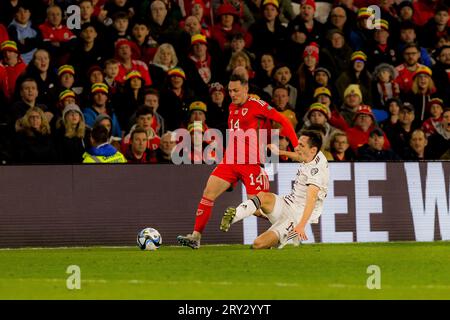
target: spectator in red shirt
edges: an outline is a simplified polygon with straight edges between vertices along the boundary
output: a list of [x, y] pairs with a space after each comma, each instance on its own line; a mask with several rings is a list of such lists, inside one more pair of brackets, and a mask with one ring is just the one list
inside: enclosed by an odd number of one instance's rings
[[244, 30], [239, 23], [239, 14], [231, 4], [221, 4], [217, 10], [216, 16], [219, 21], [212, 29], [212, 38], [217, 41], [222, 51], [229, 49], [233, 35], [237, 33], [243, 33], [247, 49], [251, 46], [252, 40], [251, 35]]
[[395, 80], [399, 85], [401, 93], [409, 93], [411, 90], [413, 82], [413, 77], [418, 68], [423, 67], [423, 65], [418, 63], [420, 56], [420, 50], [417, 44], [411, 43], [405, 46], [403, 52], [404, 63], [396, 67], [398, 74]]
[[433, 18], [428, 21], [424, 26], [422, 33], [423, 34], [422, 41], [422, 45], [426, 48], [435, 48], [439, 41], [441, 37], [450, 35], [450, 26], [448, 25], [449, 19], [449, 8], [443, 5], [436, 8], [435, 14]]
[[210, 1], [204, 2], [201, 0], [192, 0], [194, 1], [189, 1], [191, 5], [186, 11], [186, 18], [179, 23], [180, 27], [192, 35], [196, 34], [189, 31], [187, 31], [193, 27], [198, 31], [195, 33], [200, 33], [204, 34], [207, 38], [211, 37], [210, 10], [211, 10], [210, 5], [211, 5]]
[[148, 106], [152, 108], [154, 113], [154, 115], [152, 123], [152, 127], [159, 136], [162, 136], [163, 133], [166, 132], [165, 127], [165, 121], [163, 117], [158, 113], [158, 111], [160, 104], [160, 96], [159, 92], [155, 89], [153, 88], [149, 88], [151, 89], [146, 89], [144, 93], [144, 102], [143, 104]]
[[141, 105], [136, 112], [136, 122], [129, 131], [131, 132], [127, 134], [122, 141], [121, 150], [125, 153], [129, 146], [132, 141], [131, 137], [134, 130], [138, 127], [144, 129], [146, 133], [147, 137], [147, 143], [146, 148], [150, 150], [154, 151], [158, 149], [160, 144], [160, 137], [156, 133], [152, 127], [152, 123], [154, 115], [152, 108], [145, 105]]
[[[362, 146], [368, 142], [369, 135], [371, 131], [375, 128], [375, 118], [370, 106], [364, 105], [360, 105], [356, 111], [354, 121], [354, 126], [346, 130], [347, 135], [349, 139], [350, 146], [355, 153], [358, 148]], [[385, 133], [383, 133], [384, 137], [384, 142], [383, 146], [385, 150], [390, 148], [390, 144], [388, 139]]]
[[146, 130], [140, 127], [136, 127], [130, 134], [130, 142], [124, 152], [124, 156], [128, 161], [128, 163], [157, 163], [157, 160], [155, 151], [151, 150], [147, 147], [148, 135]]
[[47, 48], [53, 58], [56, 59], [56, 65], [60, 65], [66, 63], [69, 57], [69, 53], [74, 44], [76, 37], [68, 27], [63, 23], [62, 10], [58, 5], [50, 5], [47, 10], [47, 18], [45, 22], [39, 26], [39, 28], [42, 34], [43, 41], [47, 44]]
[[437, 127], [439, 126], [443, 119], [444, 104], [442, 99], [437, 98], [433, 98], [435, 99], [432, 99], [428, 102], [427, 107], [431, 115], [429, 118], [424, 121], [422, 125], [422, 129], [427, 137], [437, 132]]
[[1, 47], [2, 59], [0, 63], [0, 68], [4, 69], [6, 73], [6, 78], [1, 88], [3, 92], [8, 103], [12, 102], [13, 96], [15, 91], [16, 83], [19, 76], [24, 72], [26, 68], [26, 64], [22, 60], [18, 51], [16, 43], [13, 41], [6, 41], [1, 43]]
[[434, 15], [436, 8], [441, 1], [439, 0], [418, 0], [414, 2], [413, 3], [413, 7], [414, 11], [413, 16], [413, 21], [416, 25], [421, 26], [425, 25]]
[[119, 73], [115, 80], [122, 85], [125, 81], [125, 76], [131, 71], [139, 71], [142, 76], [145, 86], [149, 86], [153, 84], [152, 83], [147, 65], [141, 60], [136, 60], [132, 59], [132, 53], [131, 49], [133, 44], [132, 42], [126, 39], [121, 39], [116, 42], [115, 46], [116, 52], [116, 59], [120, 62], [119, 69]]
[[136, 43], [140, 50], [140, 55], [139, 60], [141, 60], [148, 64], [152, 61], [158, 47], [158, 43], [150, 34], [150, 29], [148, 25], [144, 19], [139, 19], [134, 22], [132, 26], [131, 31], [132, 40]]

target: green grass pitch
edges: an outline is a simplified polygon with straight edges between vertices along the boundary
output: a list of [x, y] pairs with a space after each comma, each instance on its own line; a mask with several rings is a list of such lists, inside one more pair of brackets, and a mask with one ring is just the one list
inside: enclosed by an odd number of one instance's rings
[[[0, 299], [177, 299], [181, 300], [192, 299], [220, 300], [241, 299], [286, 299], [290, 300], [305, 299], [450, 299], [450, 247], [448, 242], [421, 243], [398, 243], [308, 244], [297, 247], [287, 246], [281, 250], [276, 249], [255, 251], [244, 245], [204, 246], [199, 250], [182, 247], [162, 246], [160, 250], [151, 252], [140, 250], [136, 247], [112, 248], [97, 247], [49, 249], [22, 249], [0, 250]], [[66, 271], [69, 265], [78, 265], [81, 270], [81, 290], [68, 290], [65, 281], [70, 275]], [[371, 265], [379, 266], [381, 274], [381, 289], [367, 289], [367, 279], [373, 275], [366, 270]]]

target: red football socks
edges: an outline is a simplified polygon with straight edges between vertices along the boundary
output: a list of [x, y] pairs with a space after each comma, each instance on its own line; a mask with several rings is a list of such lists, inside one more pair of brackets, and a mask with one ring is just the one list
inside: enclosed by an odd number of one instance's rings
[[196, 214], [196, 218], [194, 227], [194, 231], [196, 231], [202, 233], [208, 222], [211, 214], [212, 209], [214, 205], [214, 201], [212, 201], [204, 197], [203, 196], [199, 204]]

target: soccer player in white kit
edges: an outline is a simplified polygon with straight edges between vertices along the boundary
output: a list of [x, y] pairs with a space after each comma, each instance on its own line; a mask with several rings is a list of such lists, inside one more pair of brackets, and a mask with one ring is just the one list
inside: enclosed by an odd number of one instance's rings
[[294, 152], [278, 150], [276, 146], [270, 145], [271, 151], [303, 163], [299, 169], [290, 195], [281, 196], [268, 192], [261, 192], [254, 197], [242, 203], [237, 208], [229, 207], [224, 214], [219, 228], [226, 233], [231, 225], [251, 215], [260, 209], [265, 213], [272, 225], [269, 229], [257, 237], [254, 241], [252, 248], [257, 249], [276, 247], [283, 247], [290, 239], [307, 240], [305, 229], [307, 223], [317, 223], [323, 209], [323, 202], [327, 194], [329, 178], [328, 160], [320, 150], [322, 145], [322, 138], [320, 132], [304, 130], [300, 134], [299, 143]]

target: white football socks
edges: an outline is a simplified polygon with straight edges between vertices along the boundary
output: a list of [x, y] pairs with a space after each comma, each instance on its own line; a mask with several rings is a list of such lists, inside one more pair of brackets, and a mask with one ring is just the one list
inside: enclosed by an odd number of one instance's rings
[[261, 204], [259, 198], [255, 197], [253, 198], [248, 200], [240, 204], [236, 209], [236, 214], [232, 221], [232, 225], [233, 224], [247, 217], [252, 215], [260, 208]]

